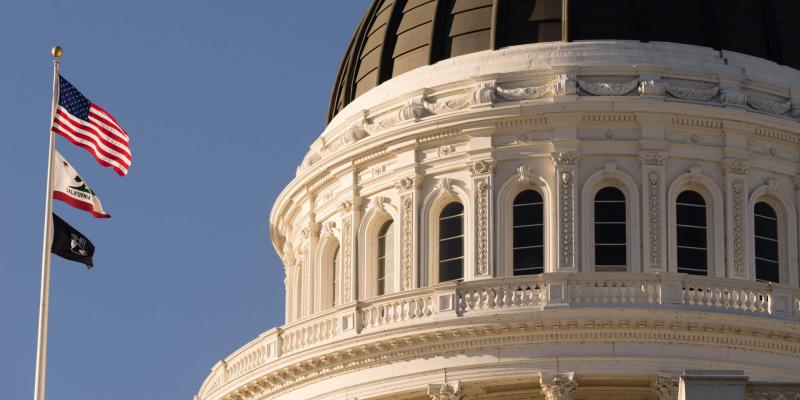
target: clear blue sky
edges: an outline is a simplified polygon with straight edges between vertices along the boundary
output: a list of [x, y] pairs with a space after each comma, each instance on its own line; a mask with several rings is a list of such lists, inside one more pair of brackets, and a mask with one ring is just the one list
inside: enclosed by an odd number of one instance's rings
[[0, 104], [3, 121], [0, 161], [0, 329], [0, 398], [9, 399], [32, 398], [41, 264], [40, 258], [52, 73], [50, 46], [60, 44], [64, 49], [62, 73], [88, 97], [115, 115], [130, 135], [134, 162], [128, 176], [120, 178], [111, 170], [98, 165], [89, 154], [59, 137], [57, 146], [101, 198], [112, 219], [101, 220], [56, 201], [55, 211], [92, 240], [96, 247], [94, 271], [54, 256], [52, 277], [47, 400], [191, 399], [214, 363], [269, 328], [283, 323], [283, 268], [268, 239], [267, 218], [275, 198], [294, 173], [311, 142], [321, 133], [332, 83], [349, 38], [370, 1], [366, 0], [264, 1], [66, 1], [45, 0], [8, 2], [0, 15]]

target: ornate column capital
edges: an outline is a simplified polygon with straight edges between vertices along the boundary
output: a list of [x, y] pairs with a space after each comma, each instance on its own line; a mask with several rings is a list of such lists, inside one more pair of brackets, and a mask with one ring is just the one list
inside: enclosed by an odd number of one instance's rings
[[457, 381], [453, 384], [429, 384], [427, 393], [430, 400], [463, 400], [464, 394], [459, 381]]
[[475, 161], [468, 165], [468, 167], [472, 175], [473, 176], [493, 174], [495, 169], [496, 163], [493, 159], [487, 159]]
[[725, 174], [747, 174], [749, 167], [746, 161], [735, 159], [730, 158], [726, 158], [720, 162], [722, 169]]
[[556, 166], [575, 165], [580, 157], [579, 153], [572, 151], [563, 151], [559, 152], [551, 152], [551, 158]]
[[405, 191], [417, 189], [421, 187], [422, 181], [422, 176], [416, 174], [411, 176], [402, 178], [399, 180], [395, 186], [399, 191]]
[[659, 400], [678, 400], [678, 379], [674, 377], [670, 377], [658, 375], [654, 384]]
[[573, 400], [577, 386], [577, 385], [574, 379], [574, 373], [565, 373], [561, 374], [543, 375], [540, 378], [540, 386], [546, 400]]
[[643, 164], [648, 165], [660, 166], [664, 164], [668, 157], [667, 153], [663, 152], [655, 151], [639, 151], [639, 158]]

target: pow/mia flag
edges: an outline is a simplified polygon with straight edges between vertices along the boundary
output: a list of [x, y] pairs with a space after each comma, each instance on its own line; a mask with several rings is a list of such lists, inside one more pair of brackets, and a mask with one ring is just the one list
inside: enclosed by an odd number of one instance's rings
[[95, 249], [93, 244], [81, 233], [69, 225], [53, 212], [53, 241], [51, 247], [51, 252], [63, 258], [85, 264], [90, 270], [93, 266], [92, 257]]

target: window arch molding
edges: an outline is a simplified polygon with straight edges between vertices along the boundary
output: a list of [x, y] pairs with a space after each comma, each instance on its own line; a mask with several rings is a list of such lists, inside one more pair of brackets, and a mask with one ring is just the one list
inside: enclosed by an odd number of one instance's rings
[[546, 180], [538, 176], [528, 178], [519, 174], [515, 174], [504, 182], [498, 192], [497, 203], [497, 220], [503, 228], [499, 230], [495, 248], [497, 261], [496, 272], [497, 276], [513, 276], [513, 253], [512, 249], [513, 239], [513, 204], [516, 196], [527, 190], [533, 190], [541, 195], [544, 203], [544, 271], [553, 272], [552, 250], [555, 246], [554, 239], [556, 235], [552, 232], [553, 222], [555, 217], [551, 199], [551, 189]]
[[748, 262], [748, 279], [756, 280], [755, 263], [755, 229], [753, 225], [754, 209], [756, 203], [763, 202], [771, 206], [776, 213], [778, 218], [779, 258], [780, 283], [794, 287], [798, 287], [798, 278], [797, 237], [796, 226], [797, 216], [792, 198], [773, 182], [756, 188], [749, 197], [747, 220], [748, 252], [747, 256]]
[[608, 163], [600, 170], [591, 175], [583, 184], [581, 201], [582, 213], [582, 227], [581, 232], [585, 232], [586, 237], [575, 238], [582, 243], [582, 259], [586, 261], [581, 266], [587, 272], [594, 272], [595, 268], [594, 251], [594, 202], [595, 196], [602, 188], [611, 187], [618, 189], [625, 195], [626, 205], [626, 230], [627, 272], [642, 272], [640, 235], [641, 230], [639, 211], [641, 202], [637, 183], [629, 174], [617, 168], [616, 164]]
[[[311, 277], [314, 281], [313, 287], [315, 287], [316, 298], [314, 302], [315, 306], [315, 312], [322, 311], [334, 307], [334, 305], [331, 300], [335, 294], [338, 297], [336, 303], [341, 305], [341, 289], [334, 291], [332, 284], [335, 280], [337, 287], [341, 287], [342, 280], [342, 276], [335, 276], [337, 269], [333, 264], [337, 251], [341, 252], [341, 243], [339, 239], [339, 231], [332, 227], [323, 229], [319, 240], [319, 244], [314, 258], [315, 272]], [[341, 268], [338, 268], [339, 272], [341, 272]]]
[[400, 247], [401, 243], [399, 211], [393, 205], [384, 202], [379, 206], [369, 207], [363, 217], [358, 231], [358, 287], [359, 297], [363, 299], [377, 296], [377, 280], [378, 234], [384, 224], [390, 221], [394, 221], [392, 228], [394, 235], [394, 269], [393, 274], [395, 278], [392, 286], [394, 292], [400, 291], [400, 273], [399, 269], [400, 261]]
[[723, 195], [718, 185], [698, 168], [693, 166], [689, 172], [679, 176], [670, 184], [667, 196], [668, 235], [668, 272], [677, 274], [677, 229], [676, 205], [677, 197], [683, 192], [689, 190], [694, 191], [701, 195], [706, 203], [707, 233], [707, 254], [708, 276], [725, 277], [725, 249], [724, 236], [725, 228]]
[[463, 280], [472, 279], [474, 262], [473, 221], [471, 196], [456, 181], [449, 178], [441, 178], [434, 180], [435, 184], [424, 198], [421, 209], [421, 221], [420, 234], [421, 268], [419, 276], [420, 288], [438, 283], [439, 269], [438, 251], [439, 223], [440, 214], [447, 205], [453, 202], [461, 203], [464, 208], [463, 215], [464, 239], [464, 269]]

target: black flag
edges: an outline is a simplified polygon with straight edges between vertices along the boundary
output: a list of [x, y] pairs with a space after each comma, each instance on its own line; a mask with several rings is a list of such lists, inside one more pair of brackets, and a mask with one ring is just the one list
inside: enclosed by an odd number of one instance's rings
[[89, 269], [93, 267], [92, 257], [95, 249], [93, 244], [81, 233], [69, 225], [53, 212], [53, 241], [51, 247], [51, 252], [66, 259], [86, 264]]

